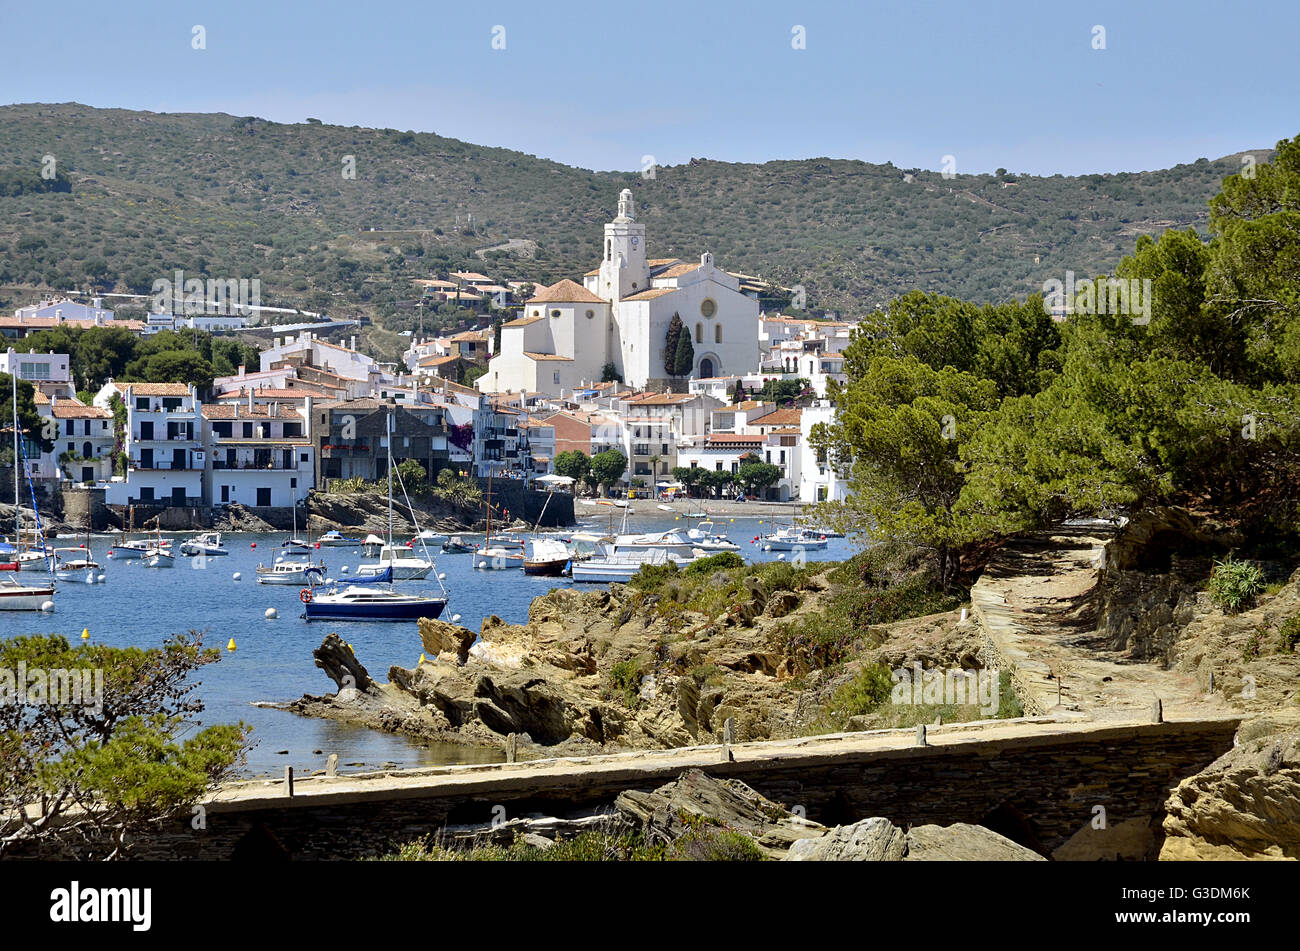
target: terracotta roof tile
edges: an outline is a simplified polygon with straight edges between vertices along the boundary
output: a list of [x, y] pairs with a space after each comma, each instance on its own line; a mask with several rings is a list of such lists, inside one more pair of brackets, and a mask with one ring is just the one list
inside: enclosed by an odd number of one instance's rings
[[564, 279], [543, 290], [528, 301], [528, 303], [572, 303], [576, 302], [589, 303], [606, 303], [602, 299], [570, 279]]

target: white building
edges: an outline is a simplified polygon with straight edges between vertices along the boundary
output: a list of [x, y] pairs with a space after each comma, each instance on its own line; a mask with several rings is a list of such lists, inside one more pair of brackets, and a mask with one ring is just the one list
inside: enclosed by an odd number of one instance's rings
[[204, 504], [204, 474], [206, 463], [200, 408], [193, 386], [181, 383], [116, 383], [110, 380], [95, 397], [94, 405], [110, 410], [112, 395], [119, 395], [127, 410], [126, 442], [127, 476], [125, 481], [109, 483], [105, 501], [112, 505], [155, 504], [198, 507]]
[[54, 319], [58, 321], [83, 321], [97, 326], [101, 326], [114, 320], [114, 311], [103, 307], [101, 298], [94, 298], [91, 306], [65, 298], [43, 300], [38, 304], [20, 308], [14, 310], [14, 316], [20, 320], [31, 320]]
[[813, 427], [820, 424], [829, 427], [835, 421], [836, 409], [829, 401], [822, 400], [803, 410], [800, 421], [801, 436], [800, 497], [803, 502], [842, 501], [848, 496], [847, 473], [838, 472], [832, 465], [824, 452], [817, 451], [810, 442]]
[[694, 343], [694, 357], [689, 377], [711, 377], [756, 369], [759, 359], [757, 302], [740, 292], [738, 279], [714, 265], [712, 255], [706, 251], [695, 264], [675, 259], [647, 259], [644, 225], [636, 221], [631, 190], [622, 190], [615, 219], [605, 226], [604, 256], [600, 266], [584, 275], [584, 286], [567, 279], [541, 291], [525, 304], [522, 316], [503, 325], [499, 352], [477, 384], [484, 393], [526, 388], [557, 394], [600, 379], [607, 364], [633, 389], [666, 389], [682, 380], [669, 377], [665, 365], [667, 331], [673, 316], [679, 317]]
[[38, 388], [35, 398], [38, 413], [42, 419], [43, 432], [53, 443], [53, 450], [32, 461], [31, 473], [34, 479], [53, 481], [93, 482], [110, 478], [113, 473], [115, 437], [112, 415], [108, 410], [86, 405], [76, 398], [48, 396]]
[[207, 473], [211, 505], [223, 505], [233, 503], [259, 507], [288, 507], [303, 501], [314, 484], [315, 458], [307, 427], [312, 411], [312, 401], [309, 397], [302, 406], [275, 402], [267, 404], [246, 403], [206, 404], [201, 409], [210, 466]]

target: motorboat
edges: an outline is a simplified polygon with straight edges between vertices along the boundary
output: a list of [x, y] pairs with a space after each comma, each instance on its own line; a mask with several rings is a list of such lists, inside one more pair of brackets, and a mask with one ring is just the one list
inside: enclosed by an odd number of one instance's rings
[[[139, 559], [156, 547], [152, 540], [145, 539], [131, 539], [118, 542], [109, 549], [109, 557], [120, 559]], [[164, 547], [168, 543], [164, 541]]]
[[822, 550], [827, 548], [828, 543], [826, 538], [801, 529], [788, 528], [760, 538], [762, 550], [786, 551], [805, 550]]
[[571, 576], [575, 582], [601, 583], [616, 582], [628, 582], [643, 566], [663, 566], [671, 563], [682, 569], [695, 559], [662, 549], [619, 549], [613, 545], [603, 544], [592, 558], [582, 561], [574, 561], [571, 568]]
[[307, 587], [299, 593], [304, 605], [303, 617], [308, 621], [319, 620], [350, 621], [406, 621], [424, 618], [438, 619], [447, 605], [447, 597], [402, 593], [386, 588], [350, 584], [344, 587], [318, 594]]
[[572, 559], [568, 546], [555, 538], [538, 537], [530, 540], [525, 544], [523, 562], [524, 573], [528, 575], [547, 576], [561, 576]]
[[361, 540], [344, 536], [339, 530], [329, 530], [320, 536], [319, 541], [320, 546], [325, 547], [356, 547], [362, 544]]
[[709, 551], [740, 551], [740, 546], [732, 541], [724, 534], [716, 532], [714, 522], [710, 520], [703, 520], [685, 533], [694, 547]]
[[472, 553], [475, 547], [467, 543], [459, 534], [451, 537], [441, 545], [441, 552], [449, 554], [461, 554]]
[[430, 530], [422, 530], [412, 540], [413, 545], [417, 543], [434, 544], [440, 545], [449, 539], [448, 533], [441, 533]]
[[46, 602], [52, 601], [55, 593], [53, 584], [29, 584], [21, 582], [13, 575], [0, 576], [0, 611], [39, 611]]
[[205, 557], [226, 556], [229, 552], [222, 543], [220, 532], [206, 532], [198, 535], [181, 543], [179, 547], [181, 554], [193, 557], [201, 556]]
[[363, 554], [367, 556], [373, 556], [377, 554], [385, 544], [385, 539], [371, 533], [362, 540], [361, 545]]
[[259, 563], [255, 570], [257, 582], [261, 584], [296, 585], [310, 585], [321, 584], [325, 578], [325, 566], [323, 561], [312, 563], [309, 558], [296, 558], [282, 557], [269, 567]]
[[380, 551], [377, 563], [363, 563], [356, 568], [355, 575], [358, 579], [368, 579], [381, 573], [387, 569], [391, 569], [393, 581], [422, 580], [427, 577], [434, 566], [432, 561], [418, 556], [411, 548], [405, 545], [385, 545]]
[[21, 552], [16, 557], [17, 571], [37, 571], [48, 570], [52, 555], [51, 551], [42, 547]]
[[517, 567], [523, 561], [525, 556], [517, 550], [512, 550], [499, 546], [479, 549], [472, 552], [472, 565], [473, 569], [496, 570], [507, 569]]
[[82, 547], [61, 547], [54, 550], [54, 572], [56, 580], [64, 582], [96, 584], [102, 567], [94, 561], [89, 549]]
[[614, 539], [614, 544], [620, 551], [637, 550], [664, 550], [681, 556], [690, 557], [697, 546], [686, 534], [674, 531], [666, 531], [636, 534], [617, 534]]
[[170, 546], [170, 541], [159, 538], [155, 541], [147, 538], [139, 539], [134, 538], [134, 510], [131, 506], [128, 515], [128, 529], [122, 533], [115, 544], [109, 545], [108, 558], [136, 560], [140, 559], [148, 552], [157, 547], [165, 547]]

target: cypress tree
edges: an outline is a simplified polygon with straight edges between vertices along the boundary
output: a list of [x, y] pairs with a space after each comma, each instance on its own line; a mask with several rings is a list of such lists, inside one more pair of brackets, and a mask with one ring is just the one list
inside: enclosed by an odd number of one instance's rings
[[666, 375], [670, 377], [677, 375], [675, 369], [677, 362], [677, 354], [680, 340], [686, 330], [678, 313], [673, 314], [667, 331], [664, 364]]

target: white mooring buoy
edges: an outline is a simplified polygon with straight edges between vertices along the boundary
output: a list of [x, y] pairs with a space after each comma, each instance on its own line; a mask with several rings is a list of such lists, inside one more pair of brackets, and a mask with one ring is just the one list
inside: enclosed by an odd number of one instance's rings
[[270, 620], [277, 619], [278, 615], [277, 610], [273, 608], [267, 608], [265, 612], [265, 619]]

